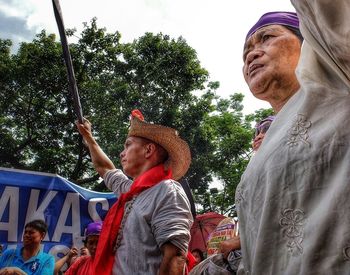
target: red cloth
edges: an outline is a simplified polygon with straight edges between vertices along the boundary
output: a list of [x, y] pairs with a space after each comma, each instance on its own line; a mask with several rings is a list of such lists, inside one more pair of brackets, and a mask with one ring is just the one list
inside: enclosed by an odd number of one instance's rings
[[121, 195], [120, 196], [117, 201], [108, 212], [104, 220], [101, 233], [96, 251], [94, 262], [95, 264], [94, 268], [95, 274], [104, 275], [108, 275], [112, 274], [112, 269], [113, 267], [115, 254], [113, 250], [115, 245], [115, 242], [123, 216], [125, 203], [131, 200], [136, 195], [149, 188], [154, 186], [163, 180], [170, 179], [172, 178], [172, 173], [170, 169], [166, 171], [163, 164], [154, 167], [147, 171], [137, 178], [136, 178], [128, 192]]
[[195, 258], [192, 253], [188, 251], [187, 258], [187, 272], [190, 272], [197, 263]]
[[90, 257], [92, 256], [81, 256], [74, 262], [64, 274], [67, 275], [94, 275], [93, 271], [92, 273], [93, 267], [93, 258]]

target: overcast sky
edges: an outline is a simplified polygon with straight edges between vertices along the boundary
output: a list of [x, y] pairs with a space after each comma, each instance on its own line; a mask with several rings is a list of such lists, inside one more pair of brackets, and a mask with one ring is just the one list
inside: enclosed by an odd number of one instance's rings
[[[97, 17], [98, 27], [106, 27], [108, 32], [120, 31], [122, 38], [122, 42], [129, 42], [142, 36], [146, 32], [161, 33], [169, 35], [173, 38], [183, 37], [191, 47], [196, 50], [202, 66], [210, 72], [210, 81], [220, 81], [220, 88], [217, 93], [224, 98], [236, 92], [242, 92], [245, 96], [244, 105], [246, 114], [251, 113], [260, 108], [269, 108], [268, 104], [257, 99], [251, 95], [242, 75], [241, 69], [243, 64], [242, 57], [242, 49], [246, 33], [262, 14], [269, 11], [295, 11], [289, 0], [246, 0], [242, 1], [232, 0], [100, 0], [96, 1], [88, 0], [60, 0], [63, 17], [66, 28], [76, 28], [79, 35], [84, 22], [89, 22], [93, 17]], [[58, 33], [51, 0], [0, 0], [0, 38], [9, 38], [16, 43], [23, 41], [30, 41], [44, 28], [50, 33]]]

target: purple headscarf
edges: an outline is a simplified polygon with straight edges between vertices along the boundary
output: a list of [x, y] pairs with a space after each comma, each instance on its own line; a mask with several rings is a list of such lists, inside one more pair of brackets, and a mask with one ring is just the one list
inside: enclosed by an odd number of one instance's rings
[[265, 133], [266, 133], [274, 119], [275, 119], [275, 116], [268, 116], [256, 124], [255, 128], [255, 132], [254, 136], [256, 137], [260, 132]]
[[271, 115], [263, 119], [259, 122], [257, 123], [256, 128], [263, 124], [264, 123], [268, 121], [271, 122], [275, 119], [275, 116]]
[[98, 222], [93, 222], [88, 224], [85, 232], [85, 236], [86, 238], [91, 235], [100, 235], [102, 227], [102, 222], [100, 221], [96, 221]]
[[246, 36], [246, 40], [254, 33], [259, 29], [265, 26], [272, 25], [281, 25], [298, 29], [299, 31], [299, 21], [296, 13], [292, 12], [283, 12], [279, 11], [281, 12], [273, 12], [265, 13], [249, 31]]

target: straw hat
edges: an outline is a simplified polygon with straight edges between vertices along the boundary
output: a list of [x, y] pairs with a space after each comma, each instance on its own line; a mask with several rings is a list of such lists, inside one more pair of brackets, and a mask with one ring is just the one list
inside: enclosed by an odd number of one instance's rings
[[165, 164], [166, 167], [170, 167], [172, 171], [173, 179], [177, 180], [184, 176], [188, 170], [191, 162], [191, 155], [190, 150], [188, 144], [184, 140], [179, 137], [178, 131], [169, 127], [164, 126], [145, 122], [142, 113], [138, 110], [133, 110], [131, 116], [130, 128], [129, 129], [128, 136], [133, 136], [145, 138], [150, 140], [158, 144], [164, 148], [167, 152], [169, 157]]

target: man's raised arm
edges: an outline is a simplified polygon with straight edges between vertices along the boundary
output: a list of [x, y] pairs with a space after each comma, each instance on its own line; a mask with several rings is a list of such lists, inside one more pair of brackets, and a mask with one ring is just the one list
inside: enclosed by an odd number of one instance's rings
[[112, 162], [100, 147], [94, 138], [91, 131], [91, 123], [86, 119], [84, 119], [84, 123], [82, 125], [78, 122], [76, 122], [77, 127], [79, 132], [82, 136], [87, 147], [88, 147], [94, 167], [101, 177], [103, 178], [106, 172], [110, 170], [114, 170], [115, 168], [114, 164]]

